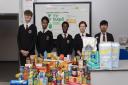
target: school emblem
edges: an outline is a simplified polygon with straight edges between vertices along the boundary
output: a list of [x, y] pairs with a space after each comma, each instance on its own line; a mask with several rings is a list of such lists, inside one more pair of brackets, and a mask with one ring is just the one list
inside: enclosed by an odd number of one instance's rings
[[67, 40], [67, 44], [71, 43], [69, 42], [71, 41]]
[[49, 40], [49, 36], [48, 37], [47, 35], [46, 40]]
[[32, 30], [28, 30], [28, 33], [31, 34], [32, 32]]

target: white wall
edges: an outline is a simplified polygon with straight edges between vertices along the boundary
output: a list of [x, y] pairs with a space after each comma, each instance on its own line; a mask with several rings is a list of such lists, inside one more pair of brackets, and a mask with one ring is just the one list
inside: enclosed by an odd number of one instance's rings
[[19, 13], [19, 0], [0, 0], [0, 13]]
[[99, 31], [98, 25], [100, 21], [100, 20], [105, 19], [109, 21], [109, 27], [108, 32], [109, 30], [112, 34], [113, 33], [115, 39], [118, 40], [118, 37], [121, 35], [125, 35], [127, 34], [128, 36], [128, 24], [127, 26], [128, 22], [128, 7], [127, 3], [128, 5], [128, 0], [92, 0], [92, 30], [93, 34], [94, 34]]

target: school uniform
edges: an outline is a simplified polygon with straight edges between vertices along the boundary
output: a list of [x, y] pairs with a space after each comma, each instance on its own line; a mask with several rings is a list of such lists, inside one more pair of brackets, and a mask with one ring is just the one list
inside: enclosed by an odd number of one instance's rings
[[57, 37], [57, 51], [58, 57], [60, 54], [64, 54], [65, 58], [68, 54], [71, 55], [72, 54], [73, 48], [73, 40], [71, 35], [67, 33], [66, 34], [62, 33], [63, 34], [59, 34]]
[[[25, 65], [26, 61], [26, 57], [30, 57], [30, 55], [34, 55], [35, 53], [35, 46], [37, 35], [37, 29], [35, 25], [30, 23], [26, 24], [24, 24], [20, 25], [18, 30], [17, 41], [19, 50], [20, 60], [21, 65]], [[20, 51], [20, 50], [24, 50], [29, 51], [29, 52], [28, 56], [23, 56]]]
[[40, 54], [44, 55], [44, 52], [47, 51], [48, 53], [52, 51], [53, 47], [53, 35], [51, 31], [47, 29], [43, 30], [39, 32], [38, 31], [37, 40], [37, 45], [36, 43], [38, 54]]
[[97, 40], [97, 48], [99, 51], [99, 43], [106, 42], [111, 41], [109, 42], [114, 42], [114, 39], [112, 34], [107, 32], [103, 33], [99, 32], [101, 33], [96, 34], [95, 37]]
[[91, 35], [86, 33], [81, 34], [83, 33], [78, 33], [80, 34], [76, 34], [74, 38], [74, 45], [75, 55], [79, 55], [77, 53], [78, 49], [81, 53], [82, 52], [83, 44], [82, 37], [91, 37]]

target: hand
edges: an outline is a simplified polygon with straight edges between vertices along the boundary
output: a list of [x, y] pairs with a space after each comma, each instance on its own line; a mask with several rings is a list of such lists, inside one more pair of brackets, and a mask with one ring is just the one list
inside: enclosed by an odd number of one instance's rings
[[24, 50], [20, 50], [21, 54], [24, 56], [25, 55]]
[[23, 56], [27, 56], [29, 53], [29, 51], [22, 50], [20, 51]]
[[82, 55], [80, 51], [81, 50], [77, 50], [77, 53], [80, 57]]
[[29, 52], [30, 51], [25, 51], [25, 55], [28, 56]]

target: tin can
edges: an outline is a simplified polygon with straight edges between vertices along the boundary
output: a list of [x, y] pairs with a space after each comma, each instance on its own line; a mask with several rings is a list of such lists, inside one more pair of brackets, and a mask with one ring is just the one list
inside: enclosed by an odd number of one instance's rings
[[20, 73], [23, 73], [24, 69], [24, 66], [20, 66]]
[[79, 62], [79, 68], [83, 68], [83, 60], [80, 59]]
[[27, 57], [26, 60], [26, 64], [30, 64], [31, 62], [29, 57]]
[[72, 75], [73, 77], [77, 77], [78, 73], [77, 72], [77, 67], [73, 66], [72, 69]]
[[69, 73], [70, 72], [66, 71], [64, 73], [64, 82], [66, 85], [69, 81]]
[[61, 84], [62, 80], [57, 80], [57, 85], [62, 85], [62, 82]]

